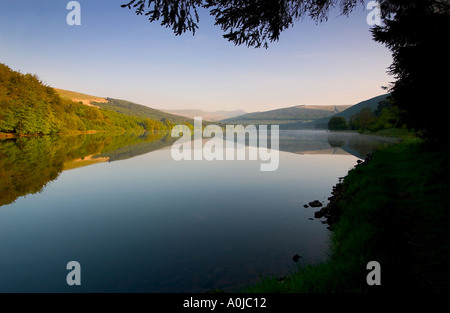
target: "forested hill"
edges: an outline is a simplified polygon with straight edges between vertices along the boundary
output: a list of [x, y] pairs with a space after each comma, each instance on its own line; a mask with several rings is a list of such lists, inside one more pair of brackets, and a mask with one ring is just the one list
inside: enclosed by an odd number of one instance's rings
[[86, 105], [81, 102], [75, 102], [69, 99], [64, 99], [52, 88], [43, 84], [36, 75], [21, 73], [13, 70], [4, 64], [0, 64], [0, 133], [5, 133], [15, 135], [67, 133], [93, 130], [98, 131], [124, 131], [129, 130], [138, 131], [169, 130], [173, 126], [169, 120], [158, 120], [143, 116], [137, 116], [127, 115], [114, 111]]
[[78, 102], [80, 101], [87, 105], [114, 111], [127, 115], [151, 119], [161, 121], [168, 120], [173, 124], [183, 124], [187, 123], [192, 124], [194, 119], [177, 115], [151, 108], [150, 107], [134, 103], [129, 101], [110, 98], [105, 98], [62, 89], [54, 88], [62, 98]]

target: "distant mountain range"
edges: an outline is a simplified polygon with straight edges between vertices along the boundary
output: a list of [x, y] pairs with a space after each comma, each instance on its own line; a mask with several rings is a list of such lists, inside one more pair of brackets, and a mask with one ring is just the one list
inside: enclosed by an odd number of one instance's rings
[[68, 133], [88, 131], [141, 131], [170, 130], [176, 124], [193, 124], [193, 117], [202, 115], [205, 126], [211, 123], [226, 124], [280, 125], [280, 129], [326, 129], [329, 121], [333, 116], [341, 116], [348, 120], [352, 115], [357, 113], [366, 107], [374, 111], [382, 100], [386, 100], [388, 94], [378, 96], [358, 103], [352, 106], [325, 106], [303, 105], [261, 112], [246, 113], [241, 110], [208, 112], [200, 110], [181, 110], [165, 111], [159, 110], [125, 100], [93, 96], [73, 91], [53, 88], [45, 85], [35, 76], [18, 72], [0, 63], [0, 87], [3, 96], [0, 108], [0, 136], [6, 137], [35, 134], [45, 135], [56, 133]]
[[375, 97], [358, 103], [354, 105], [327, 106], [315, 105], [305, 105], [285, 108], [261, 112], [250, 113], [235, 117], [225, 119], [220, 121], [226, 124], [241, 124], [246, 125], [250, 124], [257, 125], [280, 125], [280, 129], [327, 129], [327, 125], [330, 119], [335, 116], [341, 116], [349, 120], [352, 115], [358, 113], [363, 107], [369, 107], [373, 112], [377, 107], [379, 102], [387, 99], [388, 94]]
[[300, 105], [300, 106], [278, 109], [262, 112], [258, 112], [250, 113], [235, 117], [225, 119], [221, 122], [233, 124], [239, 123], [240, 124], [280, 124], [289, 124], [299, 122], [305, 123], [336, 114], [348, 109], [351, 106], [330, 106], [308, 105]]
[[198, 117], [202, 117], [203, 120], [210, 121], [219, 121], [224, 119], [238, 116], [246, 114], [246, 112], [242, 110], [226, 111], [225, 110], [213, 111], [214, 112], [194, 109], [188, 109], [184, 110], [161, 110], [161, 111], [173, 114], [190, 118]]

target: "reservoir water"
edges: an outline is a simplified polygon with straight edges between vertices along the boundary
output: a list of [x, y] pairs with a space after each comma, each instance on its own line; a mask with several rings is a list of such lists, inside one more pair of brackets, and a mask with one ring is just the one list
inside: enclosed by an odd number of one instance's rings
[[[275, 172], [260, 172], [260, 161], [175, 161], [171, 156], [172, 137], [168, 136], [94, 134], [90, 135], [12, 139], [0, 141], [0, 292], [203, 292], [216, 289], [232, 291], [258, 281], [261, 277], [285, 275], [296, 270], [300, 263], [315, 263], [328, 258], [330, 232], [320, 220], [312, 218], [317, 209], [302, 207], [306, 203], [316, 199], [326, 204], [333, 186], [362, 158], [380, 144], [389, 143], [388, 139], [351, 133], [331, 133], [323, 131], [280, 131], [279, 166]], [[70, 271], [65, 267], [69, 261], [78, 261], [81, 267], [81, 286], [69, 286], [65, 280]], [[297, 264], [292, 258], [296, 253], [302, 257]]]

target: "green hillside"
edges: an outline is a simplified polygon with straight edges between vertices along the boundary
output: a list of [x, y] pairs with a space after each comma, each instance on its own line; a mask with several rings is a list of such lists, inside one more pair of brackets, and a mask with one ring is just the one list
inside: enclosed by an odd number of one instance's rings
[[142, 105], [134, 103], [129, 101], [109, 98], [106, 98], [107, 102], [106, 103], [96, 102], [92, 102], [92, 104], [104, 109], [110, 110], [127, 115], [135, 116], [143, 118], [147, 118], [155, 120], [162, 121], [168, 120], [173, 124], [183, 124], [187, 123], [192, 124], [193, 120], [185, 117], [179, 116], [164, 112]]
[[278, 109], [262, 112], [258, 112], [250, 113], [235, 117], [222, 120], [223, 123], [237, 124], [235, 123], [244, 124], [253, 124], [257, 125], [266, 124], [289, 124], [298, 122], [305, 123], [333, 115], [337, 113], [341, 112], [350, 107], [351, 106], [309, 106], [303, 105], [293, 107]]
[[13, 70], [4, 64], [0, 64], [0, 134], [8, 136], [22, 135], [44, 135], [60, 133], [68, 133], [90, 131], [137, 131], [171, 129], [170, 121], [164, 121], [138, 116], [126, 115], [116, 111], [101, 109], [97, 107], [85, 105], [82, 101], [77, 102], [61, 97], [54, 88], [44, 85], [36, 75], [21, 73]]

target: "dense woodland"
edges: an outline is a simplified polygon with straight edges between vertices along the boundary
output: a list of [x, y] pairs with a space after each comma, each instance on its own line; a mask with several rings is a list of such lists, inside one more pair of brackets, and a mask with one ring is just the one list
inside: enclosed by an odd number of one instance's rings
[[172, 126], [170, 121], [166, 119], [162, 121], [143, 117], [127, 115], [111, 110], [86, 105], [61, 98], [53, 88], [45, 85], [36, 75], [24, 74], [13, 70], [4, 64], [0, 64], [0, 132], [18, 135], [27, 135], [31, 134], [44, 135], [60, 133], [68, 133], [88, 131], [92, 130], [99, 131], [141, 131], [170, 130]]

